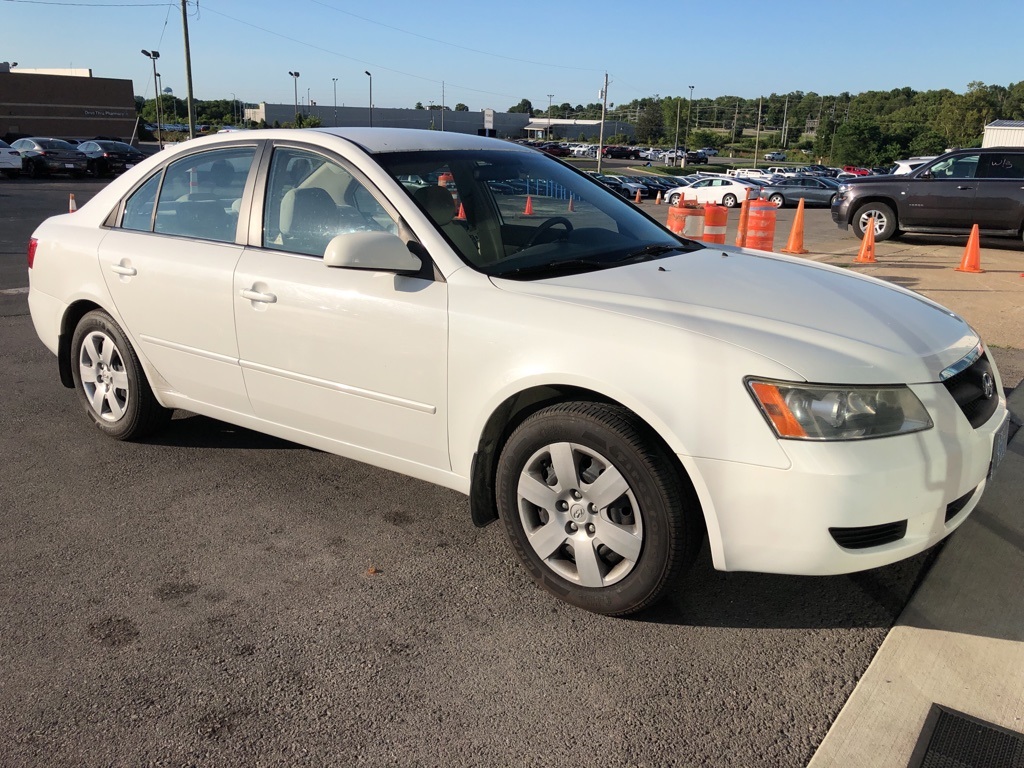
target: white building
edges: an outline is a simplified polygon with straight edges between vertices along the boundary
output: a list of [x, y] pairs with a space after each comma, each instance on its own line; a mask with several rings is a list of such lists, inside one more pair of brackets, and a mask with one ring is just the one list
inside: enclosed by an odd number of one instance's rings
[[1024, 121], [1016, 120], [996, 120], [985, 126], [982, 147], [995, 147], [999, 146], [1016, 147], [1024, 147]]

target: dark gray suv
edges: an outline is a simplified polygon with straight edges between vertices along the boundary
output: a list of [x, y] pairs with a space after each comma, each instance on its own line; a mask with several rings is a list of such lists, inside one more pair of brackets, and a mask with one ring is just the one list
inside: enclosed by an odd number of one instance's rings
[[875, 216], [875, 240], [884, 240], [909, 232], [945, 234], [967, 234], [976, 223], [983, 235], [1021, 237], [1024, 221], [1024, 147], [995, 147], [954, 150], [922, 165], [906, 176], [868, 176], [843, 182], [831, 208], [832, 218], [842, 230], [852, 226], [857, 237], [862, 237], [869, 218]]

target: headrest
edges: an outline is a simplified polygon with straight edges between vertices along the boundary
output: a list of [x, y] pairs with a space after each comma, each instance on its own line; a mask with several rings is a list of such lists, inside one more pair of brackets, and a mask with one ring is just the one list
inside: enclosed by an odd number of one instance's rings
[[338, 216], [338, 209], [330, 195], [321, 187], [288, 189], [282, 200], [280, 211], [280, 230], [287, 234], [303, 230], [316, 229], [335, 224]]
[[414, 195], [415, 200], [423, 207], [428, 214], [438, 225], [443, 226], [449, 223], [453, 218], [456, 212], [454, 200], [451, 194], [446, 188], [438, 186], [428, 186], [417, 189]]

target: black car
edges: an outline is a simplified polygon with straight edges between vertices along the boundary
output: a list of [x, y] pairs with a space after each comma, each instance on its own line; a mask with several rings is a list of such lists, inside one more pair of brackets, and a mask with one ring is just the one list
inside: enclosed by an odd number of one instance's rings
[[687, 151], [684, 155], [684, 164], [708, 164], [708, 157], [702, 152], [698, 151]]
[[640, 152], [636, 147], [620, 146], [604, 146], [602, 153], [604, 157], [616, 159], [640, 159]]
[[84, 175], [87, 169], [87, 158], [76, 147], [60, 139], [41, 137], [31, 137], [15, 140], [10, 147], [17, 150], [21, 153], [23, 171], [36, 178], [54, 173], [67, 173], [76, 178]]
[[967, 234], [976, 223], [982, 235], [1020, 237], [1024, 226], [1024, 147], [995, 147], [954, 150], [924, 164], [908, 174], [899, 176], [867, 176], [843, 181], [831, 209], [832, 218], [842, 230], [852, 226], [857, 237], [863, 237], [869, 218], [874, 217], [875, 240], [885, 240], [909, 232], [948, 234]]
[[145, 158], [144, 154], [137, 149], [126, 143], [108, 140], [93, 140], [80, 143], [76, 149], [86, 154], [88, 171], [98, 177], [102, 177], [114, 173], [120, 173], [140, 162]]

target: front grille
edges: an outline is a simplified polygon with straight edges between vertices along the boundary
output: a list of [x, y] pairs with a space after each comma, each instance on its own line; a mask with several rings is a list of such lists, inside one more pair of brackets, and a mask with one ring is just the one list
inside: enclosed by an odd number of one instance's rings
[[986, 352], [968, 368], [942, 382], [972, 426], [977, 428], [984, 424], [995, 412], [999, 400], [998, 393], [994, 389], [994, 378], [991, 365], [988, 360]]
[[945, 515], [945, 522], [949, 522], [954, 517], [967, 505], [972, 498], [976, 489], [972, 489], [972, 490], [947, 505]]
[[907, 520], [871, 526], [841, 528], [837, 527], [828, 528], [830, 533], [835, 541], [841, 546], [847, 549], [863, 549], [878, 546], [900, 540], [905, 536], [907, 528]]

